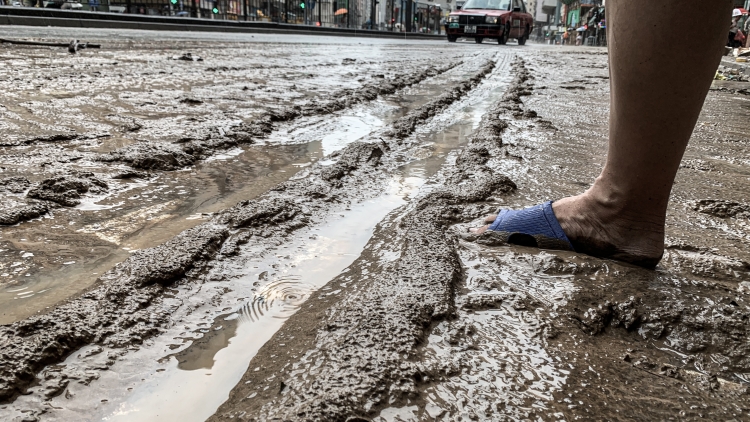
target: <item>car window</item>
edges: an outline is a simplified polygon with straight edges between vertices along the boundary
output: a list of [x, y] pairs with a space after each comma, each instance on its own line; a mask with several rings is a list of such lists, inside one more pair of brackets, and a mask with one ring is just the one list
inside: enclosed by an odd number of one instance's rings
[[513, 0], [513, 8], [520, 8], [521, 12], [526, 12], [526, 9], [525, 4], [523, 0]]
[[510, 10], [511, 0], [467, 0], [462, 9], [481, 9], [504, 10]]

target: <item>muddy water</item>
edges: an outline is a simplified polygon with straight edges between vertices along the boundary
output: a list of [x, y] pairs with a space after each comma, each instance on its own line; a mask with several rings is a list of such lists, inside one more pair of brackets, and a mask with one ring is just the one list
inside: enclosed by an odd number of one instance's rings
[[[340, 218], [300, 234], [293, 241], [230, 270], [226, 280], [202, 284], [195, 289], [180, 287], [174, 293], [174, 317], [176, 325], [140, 350], [125, 357], [87, 386], [69, 385], [66, 394], [51, 400], [57, 408], [53, 417], [63, 420], [75, 420], [82, 414], [95, 414], [108, 420], [154, 420], [159, 418], [201, 420], [211, 415], [227, 397], [231, 389], [241, 377], [255, 352], [311, 294], [337, 294], [318, 290], [356, 259], [372, 233], [374, 227], [387, 213], [408, 201], [432, 174], [438, 171], [451, 151], [463, 146], [494, 94], [501, 92], [507, 77], [500, 72], [480, 87], [474, 95], [456, 104], [417, 132], [415, 136], [423, 145], [392, 180], [385, 196], [342, 209]], [[71, 356], [64, 364], [69, 370], [90, 368], [103, 356], [119, 356], [119, 351], [107, 350], [92, 355], [85, 349]], [[400, 107], [387, 100], [373, 109], [384, 109], [382, 121], [398, 114]], [[295, 129], [295, 135], [303, 139], [307, 129], [318, 131], [320, 122], [312, 122]], [[21, 397], [14, 404], [15, 409], [31, 406], [35, 399]], [[277, 135], [274, 142], [291, 144], [294, 139], [281, 140]], [[408, 91], [413, 102], [421, 90]], [[339, 143], [331, 142], [327, 147], [335, 149]], [[348, 116], [332, 118], [348, 121]], [[324, 149], [324, 141], [315, 144]], [[360, 119], [365, 115], [352, 113]]]
[[[6, 323], [22, 317], [40, 308], [49, 306], [90, 284], [101, 274], [128, 256], [130, 252], [162, 243], [181, 231], [198, 224], [213, 212], [229, 207], [241, 200], [257, 196], [322, 156], [321, 142], [314, 142], [303, 145], [250, 147], [236, 156], [218, 157], [212, 162], [197, 166], [189, 171], [163, 174], [150, 182], [123, 182], [127, 189], [120, 195], [98, 201], [94, 199], [52, 219], [44, 218], [17, 226], [5, 228], [0, 235], [0, 239], [25, 252], [16, 268], [23, 268], [30, 275], [0, 292], [0, 305], [3, 309], [0, 323]], [[44, 266], [53, 266], [59, 264], [59, 269], [52, 274], [44, 270]], [[34, 265], [35, 257], [49, 259], [43, 265]]]
[[[76, 209], [59, 209], [37, 220], [6, 228], [0, 234], [0, 270], [0, 323], [9, 323], [49, 307], [91, 285], [98, 276], [136, 250], [160, 244], [182, 231], [199, 223], [216, 211], [254, 197], [296, 173], [299, 169], [379, 128], [435, 96], [449, 80], [464, 71], [459, 69], [455, 75], [438, 78], [375, 102], [321, 118], [302, 119], [287, 126], [259, 145], [227, 151], [189, 169], [168, 173], [141, 173], [130, 179], [107, 180], [110, 192], [106, 197], [86, 197]], [[184, 117], [203, 110], [181, 106], [183, 115], [175, 121], [168, 116], [149, 110], [151, 126], [137, 116], [119, 121], [137, 123], [136, 140], [131, 134], [74, 142], [59, 148], [77, 156], [112, 150], [135, 141], [164, 135], [162, 130], [192, 119]], [[339, 76], [357, 84], [350, 71], [355, 69], [360, 78], [378, 72], [394, 72], [388, 61], [363, 61], [353, 67], [329, 62], [330, 57], [316, 56], [330, 65], [324, 66], [325, 72], [313, 75], [341, 88], [349, 85], [328, 77], [327, 72], [346, 72]], [[128, 172], [127, 166], [102, 164], [86, 159], [70, 161], [63, 166], [70, 170], [104, 172], [104, 178]], [[22, 175], [34, 178], [20, 170], [27, 164], [16, 153], [19, 147], [7, 148], [5, 175]], [[290, 83], [288, 73], [296, 70], [277, 70], [254, 69], [254, 77], [272, 81], [280, 76], [279, 83]], [[267, 100], [278, 107], [296, 101], [298, 96], [285, 97], [282, 90], [268, 90], [269, 95], [282, 95]], [[115, 52], [128, 68], [125, 72], [136, 72], [129, 53]], [[50, 153], [43, 146], [23, 147], [42, 158]], [[98, 105], [89, 105], [86, 112], [92, 118], [102, 113]], [[241, 105], [250, 112], [258, 111], [246, 98]], [[291, 64], [282, 57], [275, 57], [278, 66]], [[224, 78], [214, 77], [211, 84], [225, 84]], [[227, 103], [225, 98], [209, 100], [219, 105]], [[321, 84], [320, 80], [305, 78], [306, 83]], [[368, 51], [368, 57], [378, 57], [379, 51]], [[251, 116], [233, 107], [231, 113]], [[231, 51], [221, 51], [223, 61]], [[222, 106], [215, 113], [229, 113]], [[80, 58], [84, 64], [92, 58]], [[101, 119], [111, 121], [110, 114]]]

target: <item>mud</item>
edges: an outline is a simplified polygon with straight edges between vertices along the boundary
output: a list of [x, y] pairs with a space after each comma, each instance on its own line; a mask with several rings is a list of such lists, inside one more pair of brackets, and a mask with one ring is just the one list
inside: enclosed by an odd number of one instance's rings
[[[85, 344], [92, 343], [120, 347], [136, 344], [160, 332], [160, 327], [169, 320], [169, 312], [163, 309], [156, 311], [151, 307], [161, 301], [167, 287], [185, 278], [192, 279], [199, 277], [212, 260], [220, 260], [235, 254], [239, 246], [251, 241], [256, 245], [275, 246], [291, 233], [308, 224], [312, 218], [322, 219], [332, 202], [351, 201], [370, 184], [383, 177], [382, 167], [386, 167], [385, 157], [395, 151], [401, 138], [391, 138], [392, 147], [383, 140], [353, 143], [331, 158], [337, 162], [329, 165], [315, 164], [294, 182], [284, 183], [256, 200], [245, 201], [232, 208], [219, 213], [208, 222], [186, 231], [158, 247], [135, 252], [130, 258], [101, 277], [96, 287], [44, 314], [2, 327], [0, 374], [0, 398], [9, 399], [35, 380], [34, 374], [44, 366], [57, 362]], [[420, 117], [406, 116], [409, 121], [423, 121], [467, 93], [494, 68], [494, 62], [488, 62], [468, 83], [464, 83], [448, 97], [425, 104], [415, 114]], [[47, 384], [55, 386], [65, 382], [63, 378], [47, 378]], [[331, 197], [332, 201], [319, 201], [321, 195]], [[382, 139], [384, 135], [374, 134], [374, 139]], [[399, 131], [401, 137], [409, 134], [404, 131]]]
[[[667, 420], [745, 420], [750, 409], [748, 343], [750, 257], [746, 252], [749, 148], [744, 120], [732, 111], [746, 107], [744, 95], [732, 90], [711, 91], [676, 180], [669, 209], [665, 257], [655, 271], [562, 251], [546, 251], [473, 238], [465, 232], [500, 207], [518, 208], [582, 192], [601, 169], [605, 157], [608, 102], [607, 56], [599, 49], [534, 47], [515, 50], [519, 57], [508, 71], [506, 49], [462, 78], [456, 78], [435, 98], [420, 100], [375, 131], [280, 181], [268, 192], [202, 218], [202, 222], [157, 247], [134, 252], [81, 295], [33, 317], [0, 327], [0, 383], [4, 400], [0, 416], [7, 418], [74, 420], [86, 414], [127, 421], [159, 413], [157, 400], [123, 400], [140, 382], [167, 383], [138, 392], [154, 397], [169, 389], [171, 404], [182, 394], [216, 404], [226, 398], [157, 374], [216, 369], [228, 344], [245, 341], [236, 333], [254, 328], [263, 343], [227, 399], [211, 419], [386, 421], [447, 420]], [[402, 166], [432, 153], [419, 130], [451, 119], [452, 105], [479, 96], [488, 77], [506, 80], [505, 95], [495, 97], [464, 148], [450, 153], [424, 184], [378, 224], [363, 251], [354, 250], [350, 266], [322, 287], [295, 285], [283, 275], [298, 263], [294, 254], [314, 254], [303, 245], [327, 234], [317, 230], [354, 207], [366, 214], [368, 200], [381, 194]], [[146, 183], [183, 172], [178, 161], [172, 170], [135, 170], [131, 165], [115, 167], [104, 180], [111, 192], [122, 188], [117, 183]], [[86, 176], [59, 168], [41, 177], [10, 172], [0, 195], [32, 203], [25, 193], [60, 174]], [[267, 311], [277, 282], [290, 287], [284, 325], [244, 326], [234, 318], [258, 318]], [[281, 131], [303, 139], [308, 116], [294, 116], [286, 123], [272, 122], [274, 133], [248, 136], [255, 142], [276, 142]], [[184, 152], [211, 130], [252, 127], [236, 121], [202, 123], [188, 141], [176, 136], [159, 145], [174, 145]], [[154, 139], [121, 144], [75, 161], [114, 155], [138, 145], [157, 145]], [[199, 95], [183, 95], [174, 101], [184, 107], [202, 108], [208, 101]], [[139, 134], [149, 126], [144, 119], [120, 119], [123, 128]], [[243, 64], [212, 65], [212, 73], [231, 72]], [[61, 180], [59, 190], [89, 196]], [[197, 166], [213, 158], [189, 151]], [[367, 65], [367, 59], [345, 60], [347, 67]], [[490, 47], [455, 43], [475, 53]], [[65, 150], [65, 160], [89, 152]], [[343, 65], [341, 57], [320, 69]], [[143, 361], [157, 355], [170, 363]], [[273, 108], [284, 115], [293, 105]], [[208, 63], [212, 55], [194, 48]], [[141, 415], [133, 405], [149, 407]], [[32, 200], [58, 207], [56, 201]], [[375, 69], [370, 79], [383, 79]]]
[[[367, 134], [365, 121], [379, 128], [412, 110], [442, 86], [451, 87], [458, 75], [475, 72], [476, 57], [458, 49], [434, 55], [430, 47], [419, 43], [352, 42], [354, 50], [342, 48], [341, 39], [318, 39], [253, 36], [198, 36], [167, 34], [156, 40], [146, 31], [92, 31], [87, 38], [103, 43], [105, 48], [74, 57], [49, 48], [5, 46], [0, 55], [3, 93], [0, 177], [25, 177], [33, 188], [46, 179], [87, 172], [107, 184], [108, 190], [78, 187], [58, 199], [75, 207], [0, 189], [1, 222], [5, 224], [0, 238], [0, 323], [9, 323], [46, 309], [94, 284], [97, 278], [135, 250], [156, 246], [182, 231], [209, 219], [211, 214], [258, 195], [330, 152], [326, 136], [341, 138], [340, 147]], [[169, 59], [186, 51], [204, 58], [203, 63]], [[43, 36], [32, 28], [25, 36]], [[69, 30], [49, 28], [47, 34]]]
[[[211, 156], [221, 151], [241, 145], [253, 143], [278, 129], [278, 123], [288, 122], [297, 118], [329, 114], [366, 101], [372, 101], [380, 95], [392, 94], [398, 90], [417, 84], [428, 78], [449, 71], [461, 63], [455, 63], [437, 68], [430, 68], [415, 74], [401, 75], [391, 79], [385, 79], [365, 84], [357, 89], [334, 92], [327, 98], [318, 98], [313, 102], [276, 111], [269, 111], [256, 118], [254, 122], [245, 123], [231, 127], [226, 131], [221, 128], [211, 128], [205, 134], [180, 139], [178, 145], [157, 143], [131, 145], [97, 158], [106, 162], [123, 162], [137, 169], [148, 170], [175, 170], [192, 165], [197, 161]], [[181, 103], [195, 105], [203, 102], [192, 98], [182, 98]]]
[[[439, 242], [430, 238], [431, 225], [469, 220], [510, 201], [490, 191], [464, 200], [488, 199], [480, 206], [465, 205], [430, 215], [421, 214], [424, 202], [418, 201], [398, 216], [399, 224], [383, 225], [358, 262], [329, 286], [343, 291], [335, 297], [312, 298], [255, 357], [248, 372], [213, 419], [274, 420], [468, 420], [540, 419], [743, 419], [748, 412], [747, 357], [748, 304], [746, 300], [748, 268], [742, 254], [735, 258], [722, 247], [703, 248], [671, 240], [665, 259], [656, 272], [562, 252], [551, 254], [518, 247], [494, 247], [463, 243], [448, 235]], [[482, 126], [498, 128], [479, 134], [455, 162], [456, 174], [447, 165], [441, 185], [449, 189], [456, 181], [471, 180], [474, 187], [483, 188], [483, 180], [473, 174], [478, 167], [495, 176], [501, 167], [517, 175], [530, 171], [526, 163], [540, 156], [545, 147], [534, 143], [539, 129], [557, 131], [541, 121], [523, 122], [534, 114], [521, 98], [535, 94], [532, 80], [521, 66], [502, 103], [486, 116]], [[723, 219], [743, 215], [742, 203], [723, 200], [694, 201], [696, 211]], [[397, 261], [373, 265], [385, 250], [399, 250]], [[694, 208], [679, 188], [676, 193], [678, 210]], [[527, 333], [516, 334], [513, 321], [519, 319], [528, 324]], [[444, 207], [438, 193], [427, 194], [425, 202]], [[691, 164], [682, 167], [703, 174], [707, 164]], [[429, 239], [417, 253], [409, 249], [419, 238]], [[689, 151], [686, 162], [707, 163]], [[453, 229], [456, 236], [472, 224], [460, 224]], [[363, 302], [377, 310], [364, 317]], [[280, 344], [287, 344], [288, 357], [279, 356]], [[693, 140], [696, 151], [704, 148], [700, 140]], [[685, 236], [672, 228], [671, 239]], [[415, 278], [409, 269], [420, 268]], [[730, 237], [740, 233], [729, 227]], [[410, 306], [400, 305], [402, 295]], [[462, 168], [473, 176], [460, 175]]]

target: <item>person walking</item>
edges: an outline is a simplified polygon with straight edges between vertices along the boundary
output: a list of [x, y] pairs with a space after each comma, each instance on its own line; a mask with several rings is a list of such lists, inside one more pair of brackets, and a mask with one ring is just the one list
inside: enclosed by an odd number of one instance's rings
[[728, 37], [727, 46], [733, 48], [737, 48], [742, 45], [737, 38], [738, 38], [738, 33], [740, 26], [739, 22], [742, 16], [742, 12], [738, 9], [734, 9], [732, 13], [732, 19], [731, 23]]
[[[576, 196], [559, 199], [522, 210], [505, 210], [484, 220], [488, 225], [470, 230], [480, 235], [490, 230], [509, 243], [534, 244], [552, 249], [565, 249], [598, 257], [614, 259], [653, 269], [663, 256], [667, 208], [674, 179], [721, 58], [726, 40], [726, 19], [733, 7], [733, 0], [660, 0], [609, 0], [607, 15], [611, 90], [610, 95], [609, 147], [604, 168], [588, 190]], [[677, 28], [690, 28], [690, 31], [664, 31], [663, 16], [670, 16], [670, 26]]]

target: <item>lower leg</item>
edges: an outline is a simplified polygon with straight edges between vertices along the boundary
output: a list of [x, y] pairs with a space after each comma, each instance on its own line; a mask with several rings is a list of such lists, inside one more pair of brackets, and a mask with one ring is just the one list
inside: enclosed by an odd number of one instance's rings
[[[707, 3], [694, 0], [664, 0], [655, 3], [649, 0], [613, 0], [607, 10], [608, 35], [611, 84], [611, 99], [608, 155], [604, 169], [591, 188], [581, 195], [556, 201], [552, 207], [562, 227], [577, 250], [588, 254], [611, 257], [647, 266], [655, 265], [663, 252], [664, 225], [671, 188], [682, 157], [693, 130], [721, 56], [732, 6], [731, 0], [712, 0]], [[672, 28], [692, 28], [688, 31], [669, 31], [662, 25], [664, 16], [670, 16]]]

